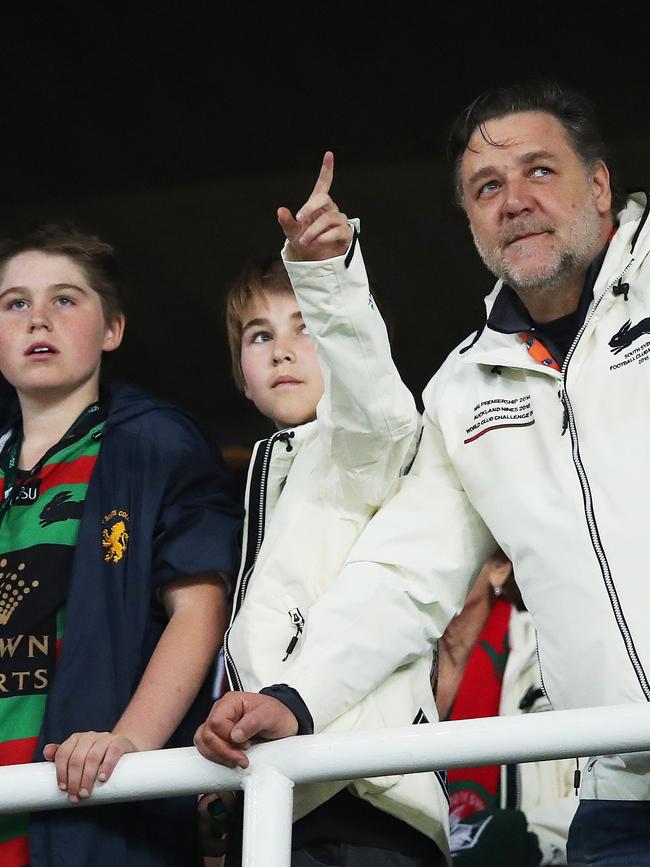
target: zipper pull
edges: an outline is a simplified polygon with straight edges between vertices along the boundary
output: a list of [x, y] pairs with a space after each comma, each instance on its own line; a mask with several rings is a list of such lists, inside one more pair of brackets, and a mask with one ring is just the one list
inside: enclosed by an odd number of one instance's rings
[[569, 419], [568, 408], [563, 390], [558, 391], [558, 392], [558, 397], [562, 404], [563, 408], [563, 413], [562, 430], [561, 435], [564, 436], [568, 428]]
[[614, 296], [618, 296], [623, 295], [625, 301], [628, 302], [629, 284], [627, 283], [623, 283], [620, 278], [618, 282], [614, 287], [612, 291]]
[[287, 660], [294, 650], [301, 634], [302, 634], [305, 621], [299, 609], [295, 608], [290, 610], [288, 613], [293, 625], [296, 629], [296, 633], [292, 638], [287, 647], [285, 652], [285, 656], [282, 660], [283, 662]]
[[278, 437], [278, 439], [285, 444], [286, 450], [287, 452], [291, 452], [293, 450], [293, 446], [290, 441], [290, 440], [294, 438], [295, 434], [296, 433], [292, 430], [281, 433]]
[[576, 757], [576, 769], [574, 773], [573, 786], [575, 790], [575, 795], [578, 796], [580, 787], [581, 779], [581, 772], [579, 766], [579, 761]]

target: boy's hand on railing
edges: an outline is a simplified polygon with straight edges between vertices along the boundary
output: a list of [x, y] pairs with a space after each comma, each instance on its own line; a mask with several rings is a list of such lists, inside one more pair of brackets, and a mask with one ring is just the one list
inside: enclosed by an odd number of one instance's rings
[[284, 207], [279, 208], [277, 214], [279, 222], [289, 243], [286, 253], [287, 259], [295, 261], [319, 261], [339, 256], [345, 253], [353, 239], [353, 230], [347, 221], [346, 215], [342, 213], [330, 197], [329, 192], [333, 180], [334, 156], [331, 151], [327, 151], [324, 156], [322, 165], [317, 180], [308, 200], [299, 210], [294, 218], [290, 210]]
[[281, 702], [271, 696], [255, 693], [229, 692], [215, 703], [205, 723], [199, 727], [194, 738], [195, 745], [201, 754], [211, 760], [232, 768], [238, 766], [245, 769], [249, 763], [245, 752], [253, 743], [262, 740], [272, 740], [294, 735], [298, 733], [298, 723], [293, 713]]
[[138, 747], [126, 736], [109, 732], [90, 732], [74, 733], [61, 744], [47, 744], [43, 752], [45, 759], [55, 763], [58, 786], [62, 791], [66, 791], [71, 802], [75, 803], [82, 799], [90, 797], [95, 781], [104, 782], [109, 779], [119, 759], [126, 753], [138, 751]]

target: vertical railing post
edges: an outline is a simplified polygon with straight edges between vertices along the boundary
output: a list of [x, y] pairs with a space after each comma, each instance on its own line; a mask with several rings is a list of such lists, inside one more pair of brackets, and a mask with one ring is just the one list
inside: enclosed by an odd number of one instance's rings
[[293, 792], [294, 782], [273, 768], [264, 764], [250, 767], [250, 773], [246, 774], [243, 781], [244, 799], [243, 844], [242, 867], [290, 867], [293, 801]]

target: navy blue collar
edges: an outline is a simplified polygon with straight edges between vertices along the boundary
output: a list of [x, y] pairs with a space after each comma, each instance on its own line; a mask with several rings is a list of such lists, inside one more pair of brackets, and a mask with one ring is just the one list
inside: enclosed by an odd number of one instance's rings
[[[487, 320], [487, 324], [490, 329], [505, 334], [511, 334], [537, 330], [538, 324], [534, 321], [526, 307], [513, 288], [505, 283], [496, 298]], [[576, 318], [577, 330], [582, 325], [593, 296], [593, 290], [609, 246], [609, 241], [601, 250], [588, 269], [580, 301], [576, 310], [568, 316]], [[545, 323], [546, 327], [551, 323]]]

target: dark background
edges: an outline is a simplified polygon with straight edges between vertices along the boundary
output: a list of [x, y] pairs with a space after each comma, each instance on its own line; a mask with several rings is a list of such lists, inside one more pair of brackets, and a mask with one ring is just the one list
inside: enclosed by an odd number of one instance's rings
[[251, 4], [176, 3], [171, 7], [90, 3], [24, 11], [4, 7], [1, 33], [0, 72], [1, 235], [16, 234], [47, 220], [70, 219], [116, 244], [128, 282], [126, 341], [111, 365], [119, 376], [186, 407], [206, 424], [224, 447], [249, 443], [268, 428], [232, 385], [223, 321], [223, 296], [245, 258], [279, 249], [283, 238], [274, 217], [279, 204], [295, 208], [305, 200], [326, 147], [336, 152], [335, 198], [348, 214], [362, 216], [364, 257], [394, 326], [394, 353], [405, 380], [417, 395], [450, 349], [481, 322], [483, 298], [493, 282], [475, 257], [462, 215], [453, 206], [445, 155], [446, 130], [456, 113], [485, 87], [546, 75], [585, 92], [595, 100], [624, 186], [647, 185], [650, 134], [645, 49], [636, 24], [607, 9], [612, 24], [599, 11], [461, 6], [443, 11], [432, 4]]

